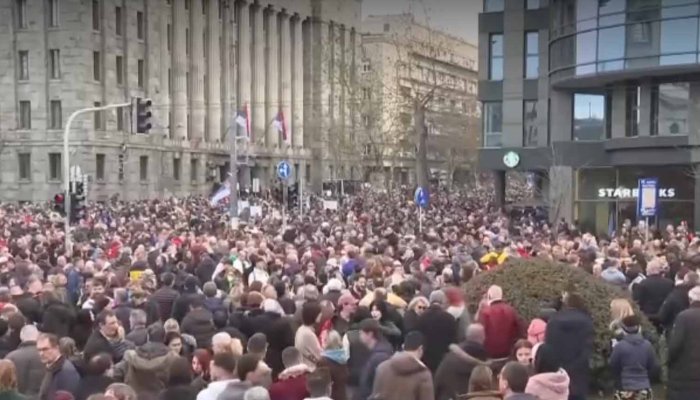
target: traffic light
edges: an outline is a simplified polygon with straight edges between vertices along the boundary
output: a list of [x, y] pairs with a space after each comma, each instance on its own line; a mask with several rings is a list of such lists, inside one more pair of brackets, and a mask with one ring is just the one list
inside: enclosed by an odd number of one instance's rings
[[152, 103], [151, 99], [146, 99], [137, 97], [132, 100], [132, 121], [133, 125], [132, 129], [135, 133], [148, 134], [152, 126], [151, 120], [152, 116], [151, 107], [152, 107]]
[[63, 193], [59, 193], [54, 196], [53, 201], [53, 210], [61, 215], [65, 215], [65, 197]]
[[86, 206], [85, 202], [86, 198], [85, 193], [84, 182], [80, 181], [74, 182], [74, 191], [71, 195], [71, 213], [70, 218], [72, 223], [76, 223], [85, 217]]

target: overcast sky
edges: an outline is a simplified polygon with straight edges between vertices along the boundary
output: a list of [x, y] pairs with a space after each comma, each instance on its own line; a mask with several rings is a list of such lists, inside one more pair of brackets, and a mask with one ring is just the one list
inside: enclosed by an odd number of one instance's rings
[[442, 30], [471, 42], [477, 45], [477, 32], [478, 14], [481, 10], [483, 0], [363, 0], [363, 17], [369, 15], [397, 14], [412, 11], [418, 21], [425, 23], [426, 15], [424, 8], [427, 10], [428, 26]]

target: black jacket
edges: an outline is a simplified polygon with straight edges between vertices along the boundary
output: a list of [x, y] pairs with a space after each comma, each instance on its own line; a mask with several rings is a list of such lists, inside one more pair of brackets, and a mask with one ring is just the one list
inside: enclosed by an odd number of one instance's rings
[[176, 319], [180, 323], [182, 323], [185, 316], [190, 310], [190, 306], [195, 298], [202, 298], [203, 300], [203, 295], [196, 293], [184, 293], [176, 299], [173, 305], [172, 318]]
[[674, 287], [674, 282], [659, 275], [654, 275], [648, 277], [638, 284], [635, 292], [635, 299], [643, 313], [652, 319], [656, 319], [656, 316], [665, 300]]
[[683, 400], [700, 399], [700, 377], [698, 373], [700, 369], [700, 338], [697, 334], [700, 330], [700, 304], [694, 302], [689, 308], [678, 315], [668, 344], [668, 400]]
[[424, 345], [424, 350], [423, 361], [433, 374], [436, 371], [445, 353], [448, 351], [449, 345], [455, 343], [456, 339], [457, 323], [455, 318], [439, 306], [435, 305], [431, 305], [417, 320], [415, 329], [423, 334], [425, 338], [430, 338]]
[[58, 301], [53, 301], [45, 305], [42, 320], [42, 331], [48, 333], [54, 334], [60, 338], [69, 335], [71, 329], [75, 323], [76, 318], [76, 314], [75, 310], [66, 304]]
[[98, 329], [95, 329], [89, 337], [84, 349], [83, 354], [85, 362], [89, 363], [90, 359], [94, 356], [101, 353], [106, 353], [112, 355], [114, 363], [115, 362], [119, 361], [115, 359], [113, 352], [112, 347], [109, 342]]
[[119, 304], [114, 307], [113, 311], [116, 317], [124, 328], [127, 333], [131, 331], [130, 320], [130, 316], [132, 309], [129, 304]]
[[211, 340], [216, 331], [211, 312], [203, 308], [199, 308], [191, 311], [186, 315], [182, 322], [181, 329], [182, 333], [190, 334], [196, 339], [198, 348], [207, 348], [211, 347]]
[[75, 394], [75, 400], [86, 400], [90, 395], [98, 393], [104, 393], [108, 386], [115, 382], [112, 378], [102, 375], [87, 375], [82, 378], [79, 383], [78, 388]]
[[450, 351], [446, 354], [439, 366], [434, 376], [435, 400], [443, 400], [456, 399], [458, 395], [462, 395], [469, 392], [469, 378], [474, 367], [478, 365], [477, 360], [484, 361], [488, 359], [488, 353], [482, 344], [467, 341], [461, 344], [460, 348], [476, 360], [469, 360], [454, 352]]
[[689, 302], [688, 293], [693, 286], [683, 284], [673, 288], [673, 289], [663, 303], [657, 315], [658, 322], [663, 325], [666, 331], [667, 335], [671, 332], [676, 318], [681, 312], [689, 307]]
[[155, 291], [151, 297], [157, 304], [159, 311], [160, 319], [163, 323], [172, 316], [174, 303], [179, 296], [179, 292], [172, 288], [168, 286], [164, 286]]
[[593, 351], [594, 329], [592, 319], [585, 311], [569, 308], [565, 308], [550, 317], [546, 330], [546, 342], [553, 347], [553, 353], [559, 355], [559, 361], [570, 377], [570, 396], [587, 396], [589, 389], [590, 372], [589, 361]]
[[16, 297], [13, 301], [17, 307], [20, 312], [32, 323], [41, 323], [42, 314], [42, 310], [41, 305], [38, 300], [33, 297], [28, 293]]

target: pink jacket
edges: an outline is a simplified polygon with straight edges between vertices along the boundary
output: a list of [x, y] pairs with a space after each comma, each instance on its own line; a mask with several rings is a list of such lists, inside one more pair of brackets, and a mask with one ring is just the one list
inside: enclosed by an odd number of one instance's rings
[[533, 375], [529, 380], [525, 390], [525, 393], [533, 395], [542, 400], [568, 400], [569, 396], [569, 388], [570, 380], [568, 375], [563, 369], [555, 373], [545, 373]]
[[527, 330], [528, 340], [533, 346], [539, 343], [544, 342], [545, 338], [546, 327], [547, 325], [545, 321], [538, 318], [534, 318], [531, 322]]

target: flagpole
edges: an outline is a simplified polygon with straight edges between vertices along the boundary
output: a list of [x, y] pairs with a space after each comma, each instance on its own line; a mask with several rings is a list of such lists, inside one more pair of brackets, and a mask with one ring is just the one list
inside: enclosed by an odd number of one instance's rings
[[236, 124], [234, 123], [229, 127], [228, 134], [231, 148], [230, 157], [230, 169], [229, 173], [230, 191], [229, 200], [230, 198], [230, 203], [229, 207], [231, 227], [234, 229], [238, 229], [238, 194], [237, 189], [238, 183], [237, 152]]

